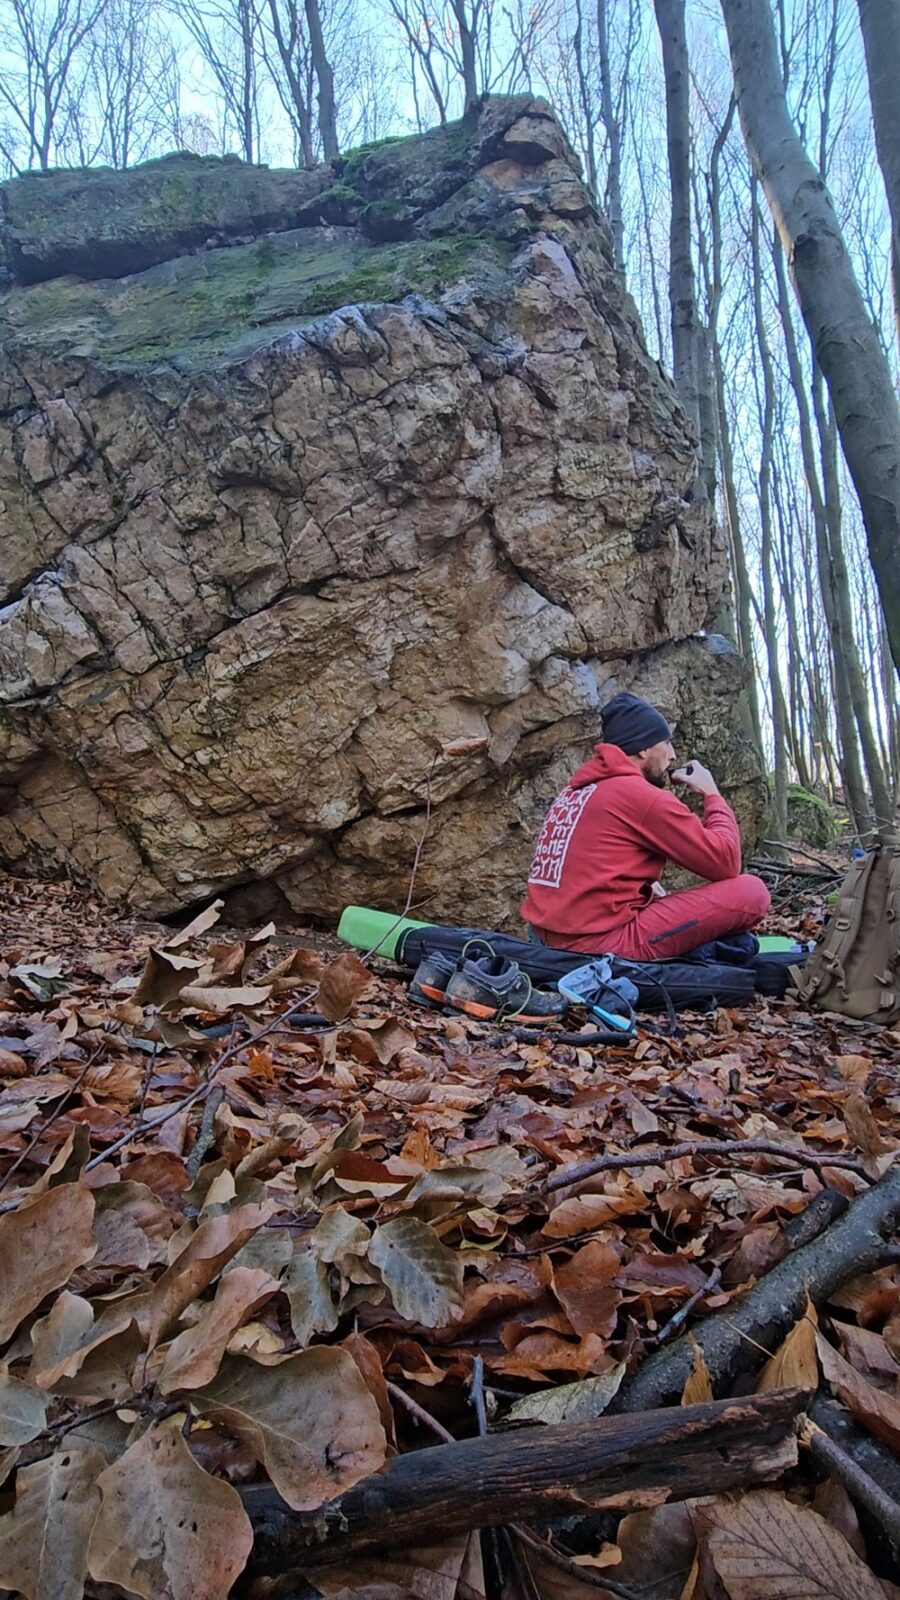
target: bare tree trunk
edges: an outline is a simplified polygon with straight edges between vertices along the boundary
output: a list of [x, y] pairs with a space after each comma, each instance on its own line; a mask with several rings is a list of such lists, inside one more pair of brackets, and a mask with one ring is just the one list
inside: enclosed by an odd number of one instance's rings
[[336, 122], [336, 109], [334, 89], [334, 73], [326, 52], [318, 0], [304, 0], [309, 31], [312, 60], [318, 87], [318, 119], [324, 157], [327, 162], [339, 154]]
[[655, 9], [662, 50], [666, 89], [667, 148], [671, 192], [669, 289], [674, 378], [683, 405], [700, 439], [700, 412], [696, 296], [692, 254], [689, 97], [690, 85], [685, 23], [685, 0], [654, 0]]
[[777, 620], [774, 586], [771, 504], [771, 483], [774, 428], [774, 379], [763, 310], [759, 234], [759, 208], [755, 178], [751, 187], [751, 236], [754, 320], [763, 378], [763, 395], [759, 493], [764, 601], [764, 628], [770, 688], [774, 750], [774, 771], [773, 816], [775, 837], [781, 841], [787, 839], [787, 717], [779, 669]]
[[621, 132], [613, 98], [609, 40], [607, 0], [597, 0], [596, 8], [601, 97], [600, 101], [601, 113], [607, 140], [607, 168], [605, 208], [612, 235], [615, 261], [619, 271], [624, 273], [624, 229], [621, 184]]
[[857, 0], [864, 46], [877, 154], [883, 177], [892, 224], [892, 277], [897, 334], [900, 340], [900, 8], [895, 0]]
[[[839, 597], [829, 523], [839, 509], [834, 502], [840, 487], [831, 483], [828, 507], [822, 492], [817, 466], [805, 374], [802, 368], [788, 293], [782, 248], [776, 238], [773, 242], [773, 257], [778, 295], [778, 303], [790, 379], [797, 406], [802, 461], [813, 515], [818, 572], [823, 606], [830, 643], [835, 691], [835, 709], [842, 754], [842, 776], [845, 793], [857, 830], [863, 835], [871, 825], [871, 816], [859, 761], [856, 727], [864, 707], [859, 707], [856, 696], [861, 692], [865, 701], [866, 691], [862, 683], [849, 603], [849, 590]], [[855, 656], [856, 674], [851, 674], [850, 661]]]
[[459, 31], [459, 42], [461, 58], [465, 105], [466, 110], [476, 102], [479, 96], [477, 76], [476, 43], [472, 23], [466, 9], [466, 0], [451, 0]]
[[768, 0], [721, 0], [745, 141], [766, 193], [791, 265], [793, 281], [818, 362], [831, 394], [845, 458], [859, 498], [895, 666], [900, 674], [900, 412], [888, 365], [858, 285], [830, 197], [791, 122], [776, 54], [776, 43]]

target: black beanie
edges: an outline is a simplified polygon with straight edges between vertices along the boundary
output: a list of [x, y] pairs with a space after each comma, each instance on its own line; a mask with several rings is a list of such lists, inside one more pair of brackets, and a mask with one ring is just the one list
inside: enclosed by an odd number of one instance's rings
[[671, 729], [661, 713], [645, 701], [631, 694], [620, 693], [608, 702], [601, 712], [604, 741], [617, 746], [626, 754], [633, 754], [651, 747], [660, 742], [671, 740]]

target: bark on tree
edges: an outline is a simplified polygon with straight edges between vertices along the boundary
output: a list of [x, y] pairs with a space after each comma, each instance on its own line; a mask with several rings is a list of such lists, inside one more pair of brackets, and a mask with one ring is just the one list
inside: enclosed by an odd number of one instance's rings
[[666, 91], [667, 150], [671, 193], [669, 291], [674, 378], [682, 403], [700, 439], [700, 419], [698, 322], [692, 250], [689, 98], [690, 84], [685, 22], [685, 0], [653, 0], [662, 49]]
[[800, 306], [831, 395], [844, 454], [860, 502], [871, 558], [888, 631], [895, 668], [900, 674], [900, 412], [888, 365], [854, 274], [852, 263], [828, 192], [791, 122], [778, 61], [769, 0], [721, 0], [745, 141], [764, 188], [787, 253]]
[[883, 177], [892, 224], [892, 277], [897, 335], [900, 340], [900, 7], [895, 0], [857, 0], [866, 58], [868, 80], [877, 154]]
[[624, 230], [621, 185], [621, 132], [613, 96], [610, 54], [607, 0], [598, 0], [596, 9], [600, 79], [600, 100], [601, 114], [607, 141], [607, 168], [605, 208], [612, 236], [615, 261], [619, 271], [624, 273]]
[[326, 49], [318, 0], [304, 0], [309, 31], [312, 62], [317, 82], [318, 120], [324, 158], [327, 162], [337, 156], [339, 151], [336, 122], [336, 108], [334, 86], [334, 73]]
[[759, 479], [759, 500], [761, 535], [761, 559], [765, 623], [764, 630], [768, 665], [774, 753], [773, 817], [776, 840], [787, 839], [787, 792], [788, 780], [787, 757], [788, 721], [780, 675], [779, 642], [775, 596], [771, 495], [775, 389], [774, 377], [762, 303], [762, 281], [759, 237], [760, 225], [757, 184], [754, 178], [751, 185], [751, 243], [752, 289], [756, 338], [762, 372], [761, 437]]
[[806, 378], [802, 368], [790, 304], [782, 250], [777, 238], [772, 242], [779, 311], [790, 379], [797, 406], [802, 461], [813, 515], [818, 573], [822, 603], [831, 650], [831, 663], [834, 682], [836, 718], [842, 753], [842, 782], [858, 833], [864, 834], [872, 824], [860, 765], [856, 733], [856, 710], [848, 667], [850, 657], [855, 651], [851, 606], [844, 615], [840, 610], [829, 534], [828, 515], [817, 466]]

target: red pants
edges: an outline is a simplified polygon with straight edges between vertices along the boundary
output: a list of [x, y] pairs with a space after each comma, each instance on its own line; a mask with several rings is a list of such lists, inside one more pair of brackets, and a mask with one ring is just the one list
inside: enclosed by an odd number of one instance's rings
[[761, 879], [751, 874], [742, 875], [654, 899], [622, 925], [607, 933], [570, 939], [557, 935], [539, 934], [550, 945], [586, 953], [611, 953], [636, 961], [653, 961], [677, 957], [710, 940], [751, 929], [768, 911], [770, 903], [769, 891]]

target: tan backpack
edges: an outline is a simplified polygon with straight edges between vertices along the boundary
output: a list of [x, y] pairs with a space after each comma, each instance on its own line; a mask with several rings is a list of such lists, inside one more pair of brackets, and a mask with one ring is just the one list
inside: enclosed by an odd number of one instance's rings
[[801, 968], [793, 968], [791, 975], [797, 994], [813, 1008], [888, 1024], [900, 1019], [900, 833], [885, 829], [865, 857], [853, 863], [841, 886], [838, 899], [823, 938], [808, 962]]

